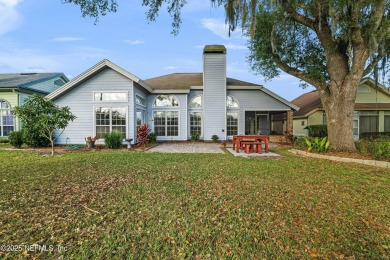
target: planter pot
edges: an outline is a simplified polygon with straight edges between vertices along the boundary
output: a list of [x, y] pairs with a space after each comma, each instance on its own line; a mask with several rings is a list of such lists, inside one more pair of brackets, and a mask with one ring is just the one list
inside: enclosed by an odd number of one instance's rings
[[87, 146], [87, 148], [91, 149], [95, 147], [95, 142], [86, 142]]

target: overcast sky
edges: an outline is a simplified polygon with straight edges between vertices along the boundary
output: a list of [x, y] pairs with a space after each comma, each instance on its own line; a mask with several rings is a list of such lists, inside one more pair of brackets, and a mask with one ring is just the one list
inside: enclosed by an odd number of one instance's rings
[[210, 6], [209, 0], [188, 0], [189, 4], [184, 9], [182, 13], [182, 24], [179, 35], [175, 37], [171, 33], [171, 18], [164, 9], [160, 14], [156, 22], [148, 22], [145, 13], [147, 9], [141, 5], [142, 0], [118, 0], [119, 6], [117, 13], [110, 13], [94, 25], [94, 19], [82, 17], [79, 7], [72, 4], [62, 4], [60, 0], [0, 0], [0, 73], [39, 72], [62, 72], [71, 79], [103, 59], [107, 59], [143, 79], [178, 72], [202, 72], [202, 47], [207, 44], [224, 44], [227, 48], [227, 73], [229, 77], [264, 85], [268, 89], [289, 100], [313, 89], [302, 89], [298, 86], [299, 82], [296, 78], [284, 74], [280, 77], [265, 83], [261, 75], [256, 75], [251, 71], [247, 61], [248, 51], [246, 47], [246, 40], [238, 30], [229, 37], [222, 8], [217, 9]]

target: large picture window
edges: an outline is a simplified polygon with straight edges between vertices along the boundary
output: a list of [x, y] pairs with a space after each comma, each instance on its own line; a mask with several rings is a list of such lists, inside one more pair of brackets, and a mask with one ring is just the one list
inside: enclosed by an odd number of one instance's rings
[[377, 111], [359, 111], [359, 131], [360, 133], [373, 132], [378, 132], [379, 128], [379, 115]]
[[127, 127], [126, 113], [127, 107], [96, 107], [95, 110], [96, 135], [99, 138], [104, 138], [104, 134], [109, 133], [115, 130], [121, 132], [124, 139], [126, 136], [126, 125]]
[[13, 131], [14, 131], [14, 116], [12, 110], [11, 112], [11, 107], [8, 102], [0, 100], [0, 136], [3, 137], [7, 137], [10, 132]]
[[154, 111], [154, 133], [158, 136], [178, 136], [179, 134], [179, 112], [177, 111]]
[[238, 133], [238, 113], [234, 112], [231, 112], [227, 113], [227, 134], [228, 136], [237, 135]]
[[196, 135], [197, 133], [200, 137], [202, 134], [202, 113], [200, 112], [190, 112], [190, 136]]

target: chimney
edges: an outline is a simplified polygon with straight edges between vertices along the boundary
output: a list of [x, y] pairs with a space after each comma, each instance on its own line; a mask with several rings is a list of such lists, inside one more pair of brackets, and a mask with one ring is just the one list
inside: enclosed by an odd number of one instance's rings
[[220, 140], [226, 140], [226, 48], [222, 45], [206, 45], [203, 50], [203, 108], [204, 130], [204, 140], [211, 140], [212, 135], [217, 135]]

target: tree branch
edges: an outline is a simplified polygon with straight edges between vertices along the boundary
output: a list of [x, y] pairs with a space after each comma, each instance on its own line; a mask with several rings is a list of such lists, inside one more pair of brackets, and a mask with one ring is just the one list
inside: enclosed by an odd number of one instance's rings
[[289, 17], [293, 19], [295, 21], [315, 31], [314, 24], [314, 20], [307, 17], [298, 13], [292, 5], [286, 0], [282, 0], [281, 2], [284, 9], [287, 13]]
[[285, 72], [302, 80], [314, 86], [319, 90], [321, 90], [325, 88], [326, 87], [326, 83], [319, 80], [313, 79], [313, 77], [308, 73], [302, 71], [296, 68], [294, 68], [284, 63], [277, 54], [273, 54], [273, 57], [275, 62], [279, 68]]
[[372, 61], [364, 70], [363, 75], [363, 77], [369, 74], [374, 68], [387, 54], [385, 53], [381, 54], [378, 54]]

